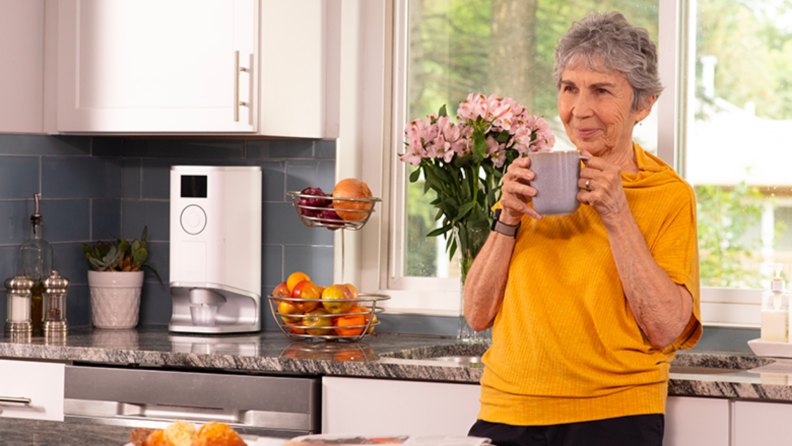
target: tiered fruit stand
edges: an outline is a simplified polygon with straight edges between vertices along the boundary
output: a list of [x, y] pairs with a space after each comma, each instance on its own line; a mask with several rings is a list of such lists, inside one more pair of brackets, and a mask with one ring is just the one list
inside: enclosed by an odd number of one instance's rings
[[[391, 297], [383, 294], [368, 294], [360, 293], [357, 299], [334, 299], [333, 303], [341, 303], [352, 302], [356, 307], [367, 310], [367, 312], [330, 314], [324, 315], [292, 314], [283, 314], [278, 311], [279, 302], [303, 303], [318, 302], [320, 306], [323, 299], [309, 299], [289, 297], [268, 296], [272, 313], [281, 331], [288, 337], [294, 340], [345, 341], [358, 341], [373, 331], [375, 326], [380, 323], [376, 316], [385, 310], [377, 304]], [[344, 277], [344, 230], [358, 231], [363, 228], [368, 221], [374, 209], [375, 204], [382, 201], [378, 198], [362, 199], [350, 198], [335, 198], [306, 194], [294, 191], [287, 192], [292, 198], [293, 205], [300, 220], [308, 227], [325, 228], [332, 230], [341, 230], [341, 276]], [[343, 212], [366, 214], [357, 220], [346, 220], [321, 217], [327, 211], [334, 211], [332, 204], [326, 207], [301, 204], [301, 199], [314, 199], [351, 202], [370, 203], [365, 209], [344, 209]], [[354, 325], [344, 326], [344, 330], [355, 331], [360, 328], [360, 334], [345, 336], [336, 334], [332, 323], [328, 326], [305, 327], [298, 323], [288, 324], [284, 318], [300, 322], [305, 318], [328, 318], [333, 319], [345, 316], [362, 316], [365, 321], [363, 325]]]

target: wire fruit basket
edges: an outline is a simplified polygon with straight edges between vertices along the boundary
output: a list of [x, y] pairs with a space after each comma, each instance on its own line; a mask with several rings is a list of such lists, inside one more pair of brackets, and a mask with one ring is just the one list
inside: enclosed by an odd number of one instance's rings
[[[366, 224], [374, 210], [375, 203], [381, 202], [381, 199], [375, 198], [366, 199], [362, 198], [336, 198], [329, 196], [322, 196], [306, 194], [295, 191], [289, 191], [293, 204], [299, 218], [306, 226], [313, 227], [323, 227], [331, 230], [344, 229], [356, 231], [362, 228]], [[344, 220], [339, 218], [330, 218], [326, 216], [331, 212], [335, 213], [337, 211], [345, 213], [355, 215], [357, 219]], [[359, 206], [363, 209], [335, 209], [332, 204], [334, 202], [344, 202]], [[326, 202], [327, 206], [314, 206], [300, 203], [301, 199], [311, 199], [317, 201]]]
[[[380, 324], [376, 316], [385, 310], [378, 306], [379, 302], [390, 299], [390, 296], [378, 294], [360, 294], [357, 299], [313, 299], [273, 296], [268, 296], [270, 308], [278, 326], [285, 335], [293, 340], [320, 340], [347, 341], [356, 342], [374, 331], [374, 327]], [[292, 305], [317, 303], [317, 309], [322, 307], [324, 303], [342, 304], [351, 303], [355, 306], [343, 313], [329, 314], [315, 314], [281, 313], [279, 308], [282, 301]], [[340, 318], [346, 318], [345, 323], [354, 322], [349, 325], [339, 325]], [[354, 308], [358, 308], [365, 311], [354, 312]], [[310, 326], [305, 324], [310, 322]]]

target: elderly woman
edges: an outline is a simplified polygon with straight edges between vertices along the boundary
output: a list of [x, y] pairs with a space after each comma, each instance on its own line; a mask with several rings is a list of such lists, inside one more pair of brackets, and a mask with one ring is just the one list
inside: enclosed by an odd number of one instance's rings
[[645, 29], [632, 26], [620, 13], [591, 14], [572, 26], [556, 47], [555, 62], [559, 113], [569, 137], [583, 155], [591, 156], [581, 171], [577, 199], [583, 205], [571, 215], [542, 218], [529, 203], [537, 192], [530, 184], [534, 177], [528, 157], [514, 161], [503, 178], [501, 207], [489, 239], [470, 270], [465, 287], [465, 315], [471, 327], [478, 331], [494, 326], [492, 347], [484, 355], [480, 414], [469, 435], [491, 438], [496, 445], [662, 445], [669, 364], [678, 349], [693, 347], [701, 335], [695, 193], [669, 166], [631, 141], [634, 126], [647, 117], [662, 88], [658, 77], [656, 48]]

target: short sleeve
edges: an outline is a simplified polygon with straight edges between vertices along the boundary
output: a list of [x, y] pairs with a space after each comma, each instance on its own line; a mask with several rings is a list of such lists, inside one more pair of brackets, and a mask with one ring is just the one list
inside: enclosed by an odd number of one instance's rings
[[672, 201], [678, 205], [663, 223], [656, 239], [650, 249], [655, 260], [666, 272], [675, 283], [685, 286], [693, 298], [693, 303], [691, 317], [681, 334], [673, 344], [666, 349], [671, 351], [692, 348], [701, 337], [702, 329], [700, 310], [700, 288], [696, 209], [695, 196], [691, 187], [683, 182], [684, 192], [678, 194], [677, 199]]

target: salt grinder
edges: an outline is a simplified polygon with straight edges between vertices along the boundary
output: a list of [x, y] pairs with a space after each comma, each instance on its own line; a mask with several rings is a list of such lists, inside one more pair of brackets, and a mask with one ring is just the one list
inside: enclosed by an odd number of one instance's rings
[[67, 278], [60, 276], [57, 271], [53, 271], [52, 275], [44, 279], [42, 283], [43, 293], [43, 318], [42, 327], [45, 332], [66, 332], [68, 327], [66, 319], [66, 298], [69, 281]]
[[31, 321], [31, 298], [34, 281], [25, 276], [16, 276], [6, 280], [5, 285], [7, 292], [7, 320], [5, 326], [5, 332], [7, 335], [19, 333], [30, 333], [32, 328]]

